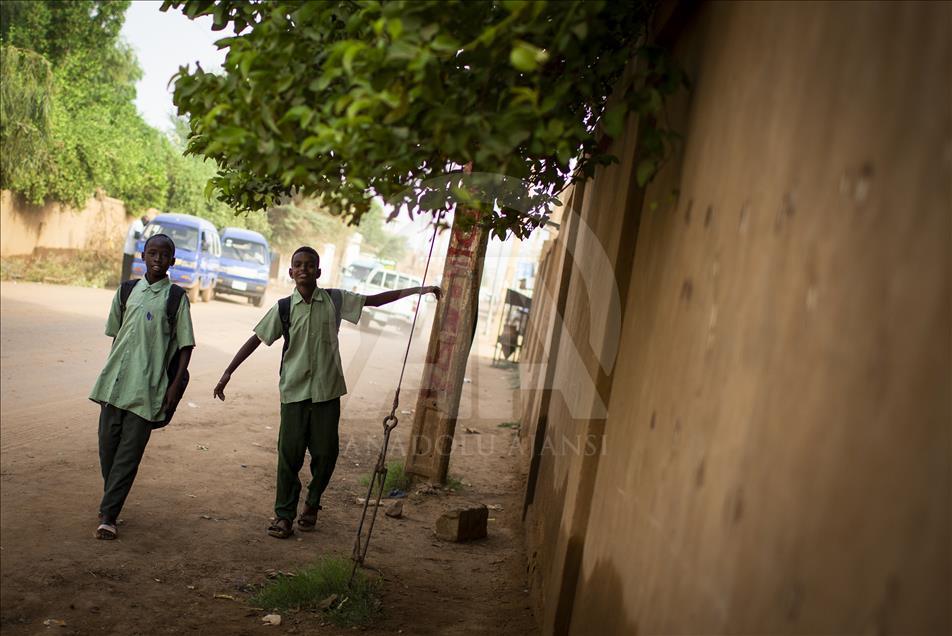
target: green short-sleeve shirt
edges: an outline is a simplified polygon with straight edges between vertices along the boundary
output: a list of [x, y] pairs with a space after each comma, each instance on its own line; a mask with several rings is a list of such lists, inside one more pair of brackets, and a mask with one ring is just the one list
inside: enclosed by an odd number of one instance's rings
[[124, 313], [120, 318], [120, 291], [116, 291], [106, 325], [105, 334], [115, 339], [103, 369], [89, 397], [93, 401], [109, 404], [132, 412], [149, 421], [161, 421], [166, 417], [161, 408], [168, 382], [167, 373], [168, 362], [178, 349], [195, 345], [188, 297], [182, 296], [177, 313], [175, 334], [171, 335], [166, 313], [167, 299], [172, 285], [167, 277], [150, 285], [145, 279], [139, 280], [128, 297]]
[[[338, 334], [334, 305], [327, 291], [319, 288], [315, 290], [311, 303], [306, 303], [296, 288], [291, 297], [290, 324], [289, 334], [290, 342], [281, 370], [279, 385], [281, 402], [286, 404], [300, 401], [323, 402], [342, 396], [347, 392], [339, 351]], [[277, 303], [266, 314], [253, 330], [259, 339], [269, 346], [283, 337]], [[367, 297], [342, 290], [341, 319], [357, 324]]]

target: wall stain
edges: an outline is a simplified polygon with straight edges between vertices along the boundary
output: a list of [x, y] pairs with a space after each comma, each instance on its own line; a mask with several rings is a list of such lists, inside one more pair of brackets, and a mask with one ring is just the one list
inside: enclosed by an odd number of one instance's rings
[[680, 296], [682, 301], [686, 302], [690, 301], [693, 294], [693, 283], [690, 278], [686, 278], [682, 284]]
[[775, 222], [775, 231], [779, 232], [787, 221], [793, 218], [796, 211], [793, 196], [789, 191], [783, 195], [782, 199]]
[[735, 525], [739, 523], [743, 517], [744, 513], [744, 493], [742, 487], [738, 487], [734, 492], [729, 495], [725, 501], [725, 512], [730, 524]]

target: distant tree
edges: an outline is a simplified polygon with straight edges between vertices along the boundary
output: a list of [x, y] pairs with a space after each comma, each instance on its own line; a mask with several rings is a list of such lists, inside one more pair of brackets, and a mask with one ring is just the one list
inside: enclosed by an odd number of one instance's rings
[[[8, 160], [0, 185], [23, 194], [36, 203], [51, 199], [79, 205], [98, 188], [122, 199], [132, 211], [163, 204], [167, 189], [162, 135], [144, 122], [134, 106], [135, 84], [141, 75], [133, 50], [118, 39], [128, 1], [77, 0], [70, 2], [12, 0], [0, 4], [0, 41], [4, 50], [4, 84], [28, 85], [30, 69], [22, 64], [11, 66], [13, 49], [29, 51], [45, 60], [50, 67], [48, 134], [29, 136], [29, 144], [18, 157]], [[42, 118], [21, 109], [16, 116], [3, 117], [3, 135], [7, 140], [18, 130], [42, 129]], [[19, 162], [17, 167], [9, 167], [10, 161]]]
[[184, 213], [199, 216], [208, 220], [218, 227], [240, 227], [258, 231], [270, 239], [272, 231], [268, 218], [260, 214], [238, 213], [221, 201], [205, 195], [207, 185], [216, 172], [214, 163], [201, 157], [183, 154], [188, 128], [187, 120], [180, 117], [170, 117], [171, 128], [168, 134], [169, 149], [166, 154], [168, 187], [167, 199], [163, 207], [166, 211]]
[[103, 72], [112, 74], [116, 69], [109, 63], [124, 55], [115, 48], [130, 0], [72, 0], [68, 2], [33, 0], [4, 0], [0, 5], [0, 38], [4, 43], [32, 50], [46, 58], [52, 64], [58, 66], [69, 56], [81, 56], [98, 58]]
[[[267, 210], [267, 217], [272, 233], [272, 242], [282, 250], [292, 250], [304, 244], [332, 243], [342, 245], [355, 232], [355, 228], [342, 222], [340, 218], [330, 215], [317, 201], [298, 198], [281, 205], [275, 206]], [[251, 217], [262, 215], [248, 214]]]
[[371, 201], [369, 210], [361, 216], [357, 228], [363, 238], [362, 248], [364, 248], [381, 259], [399, 262], [407, 252], [407, 241], [405, 237], [387, 231], [384, 226], [387, 215], [378, 198]]
[[[175, 87], [175, 105], [192, 119], [189, 151], [216, 160], [219, 172], [213, 181], [222, 199], [241, 210], [265, 210], [294, 191], [319, 198], [330, 212], [360, 218], [375, 195], [407, 209], [442, 210], [460, 200], [485, 212], [480, 218], [500, 235], [510, 230], [522, 236], [545, 221], [554, 195], [570, 181], [592, 174], [596, 166], [614, 161], [599, 141], [602, 132], [617, 137], [629, 111], [646, 115], [638, 136], [645, 154], [636, 170], [640, 183], [652, 178], [676, 136], [659, 122], [665, 96], [683, 84], [683, 76], [658, 51], [641, 45], [654, 2], [606, 1], [341, 0], [324, 2], [217, 0], [166, 0], [162, 9], [181, 8], [187, 17], [212, 16], [216, 31], [230, 26], [234, 34], [217, 42], [228, 51], [222, 74], [181, 68]], [[472, 164], [475, 175], [460, 180], [461, 166]], [[633, 56], [641, 60], [634, 73], [624, 74]]]
[[41, 54], [4, 44], [0, 49], [0, 148], [0, 182], [6, 188], [8, 183], [22, 184], [26, 189], [44, 167], [50, 137], [53, 81], [50, 63]]

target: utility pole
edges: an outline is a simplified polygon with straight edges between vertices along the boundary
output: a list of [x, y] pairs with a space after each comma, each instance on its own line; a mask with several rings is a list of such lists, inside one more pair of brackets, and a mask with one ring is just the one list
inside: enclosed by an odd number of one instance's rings
[[478, 223], [472, 223], [464, 231], [461, 221], [465, 215], [478, 214], [472, 210], [458, 210], [454, 218], [442, 279], [443, 297], [437, 308], [431, 333], [423, 377], [415, 411], [408, 456], [405, 469], [408, 474], [434, 482], [445, 483], [447, 474], [467, 362], [475, 331], [480, 286], [489, 234], [488, 230]]

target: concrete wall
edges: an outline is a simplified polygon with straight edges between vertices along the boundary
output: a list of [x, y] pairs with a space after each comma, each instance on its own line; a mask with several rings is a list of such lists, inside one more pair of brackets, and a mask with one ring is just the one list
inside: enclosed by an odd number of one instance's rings
[[23, 255], [32, 254], [35, 248], [59, 249], [113, 249], [120, 251], [129, 225], [133, 219], [127, 216], [123, 202], [109, 197], [91, 197], [82, 210], [74, 210], [58, 203], [51, 203], [40, 206], [25, 203], [8, 190], [3, 190], [0, 194], [0, 256]]
[[[553, 440], [581, 432], [600, 436], [601, 454], [558, 452], [531, 465], [527, 532], [535, 575], [531, 582], [546, 634], [950, 633], [952, 389], [950, 267], [952, 132], [950, 93], [952, 5], [935, 3], [714, 3], [682, 6], [668, 32], [676, 56], [693, 80], [693, 91], [670, 106], [671, 123], [685, 135], [684, 148], [643, 195], [630, 187], [636, 129], [615, 143], [622, 162], [588, 183], [580, 217], [593, 227], [619, 282], [620, 330], [615, 365], [607, 371], [592, 364], [612, 341], [609, 314], [587, 309], [603, 303], [605, 267], [577, 257], [567, 283], [564, 336], [579, 353], [558, 347], [533, 359], [554, 367], [552, 399], [528, 398], [525, 426], [530, 446], [540, 435]], [[559, 389], [558, 381], [582, 380], [576, 393]], [[635, 246], [629, 263], [616, 235]], [[555, 302], [539, 303], [534, 312], [555, 311]], [[606, 413], [597, 415], [598, 397], [608, 400]]]

